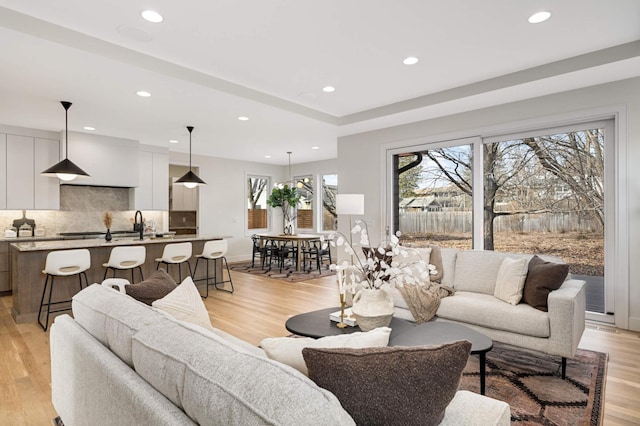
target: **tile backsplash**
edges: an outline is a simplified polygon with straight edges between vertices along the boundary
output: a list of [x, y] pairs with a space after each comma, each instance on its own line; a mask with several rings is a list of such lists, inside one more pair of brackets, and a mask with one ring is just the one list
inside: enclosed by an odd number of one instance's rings
[[[112, 212], [113, 218], [111, 229], [115, 231], [126, 230], [133, 230], [133, 219], [136, 211], [129, 209], [129, 188], [116, 188], [83, 186], [61, 185], [60, 190], [60, 210], [26, 210], [26, 217], [35, 220], [36, 229], [45, 229], [45, 236], [55, 236], [62, 232], [85, 232], [104, 231], [103, 216], [106, 211]], [[145, 222], [154, 221], [157, 232], [164, 232], [168, 230], [168, 213], [164, 211], [142, 211]], [[22, 218], [22, 211], [16, 210], [0, 210], [0, 230], [12, 225], [14, 219]]]

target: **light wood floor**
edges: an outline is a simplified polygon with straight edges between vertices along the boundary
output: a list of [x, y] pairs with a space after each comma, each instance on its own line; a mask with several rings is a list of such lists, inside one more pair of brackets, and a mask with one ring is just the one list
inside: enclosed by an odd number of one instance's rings
[[[213, 325], [258, 346], [263, 337], [284, 336], [289, 334], [283, 326], [288, 317], [300, 313], [336, 305], [337, 295], [332, 277], [293, 284], [247, 274], [232, 272], [236, 292], [230, 294], [210, 289], [210, 297], [205, 300]], [[35, 323], [15, 325], [10, 314], [12, 301], [10, 297], [0, 297], [0, 425], [49, 425], [56, 414], [50, 401], [50, 381], [49, 336]], [[605, 425], [640, 425], [640, 334], [589, 324], [580, 344], [581, 348], [609, 353], [605, 400]]]

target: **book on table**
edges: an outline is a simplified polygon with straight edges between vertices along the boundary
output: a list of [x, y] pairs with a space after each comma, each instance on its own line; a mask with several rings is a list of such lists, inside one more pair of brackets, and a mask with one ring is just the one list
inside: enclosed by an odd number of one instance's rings
[[[349, 326], [353, 326], [352, 327], [357, 325], [357, 323], [356, 319], [351, 310], [351, 308], [346, 308], [344, 311], [344, 317], [343, 322]], [[341, 320], [341, 311], [339, 310], [330, 314], [330, 320], [336, 322], [340, 322]]]

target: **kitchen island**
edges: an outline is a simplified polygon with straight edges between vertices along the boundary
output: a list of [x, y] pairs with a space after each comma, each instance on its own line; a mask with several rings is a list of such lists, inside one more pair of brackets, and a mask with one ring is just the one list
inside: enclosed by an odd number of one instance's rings
[[[224, 239], [222, 236], [198, 235], [177, 235], [169, 238], [147, 238], [142, 239], [129, 237], [115, 238], [109, 243], [102, 239], [61, 240], [51, 241], [17, 241], [9, 244], [10, 258], [10, 278], [13, 301], [12, 316], [16, 323], [32, 322], [37, 319], [45, 278], [42, 272], [48, 252], [56, 250], [89, 249], [91, 256], [91, 268], [86, 271], [89, 284], [102, 282], [105, 269], [102, 265], [107, 262], [112, 248], [116, 246], [141, 245], [146, 246], [146, 261], [142, 268], [145, 279], [157, 269], [155, 259], [161, 257], [165, 245], [170, 243], [193, 242], [193, 255], [190, 261], [192, 271], [195, 266], [195, 255], [201, 254], [205, 241]], [[79, 290], [77, 276], [57, 278], [53, 291], [52, 301], [68, 299]], [[194, 279], [205, 278], [206, 268], [201, 264]], [[178, 282], [178, 265], [171, 265], [169, 273]], [[119, 270], [116, 276], [131, 280], [131, 272]], [[182, 264], [182, 279], [189, 274], [188, 266]], [[195, 283], [204, 286], [205, 281]], [[135, 282], [139, 281], [137, 270]], [[111, 271], [108, 276], [112, 276]]]

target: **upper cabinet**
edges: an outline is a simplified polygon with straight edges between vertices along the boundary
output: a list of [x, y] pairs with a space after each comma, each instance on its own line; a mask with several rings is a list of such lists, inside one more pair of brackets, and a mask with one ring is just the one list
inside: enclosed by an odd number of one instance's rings
[[6, 209], [7, 196], [7, 186], [6, 188], [7, 180], [7, 176], [6, 169], [7, 165], [6, 156], [6, 134], [0, 134], [0, 209]]
[[134, 198], [133, 205], [136, 210], [169, 210], [169, 196], [167, 183], [169, 178], [169, 154], [167, 150], [156, 147], [141, 145], [139, 155], [139, 186], [133, 190]]
[[87, 178], [78, 178], [71, 183], [77, 185], [109, 186], [118, 187], [137, 187], [139, 183], [139, 141], [75, 132], [69, 132], [69, 147], [68, 158], [91, 176]]
[[0, 203], [3, 208], [11, 210], [31, 209], [54, 210], [59, 208], [59, 184], [57, 179], [41, 176], [42, 171], [59, 161], [59, 141], [56, 140], [8, 134], [0, 140], [0, 153], [3, 157], [0, 162], [5, 167], [4, 182], [0, 182]]

